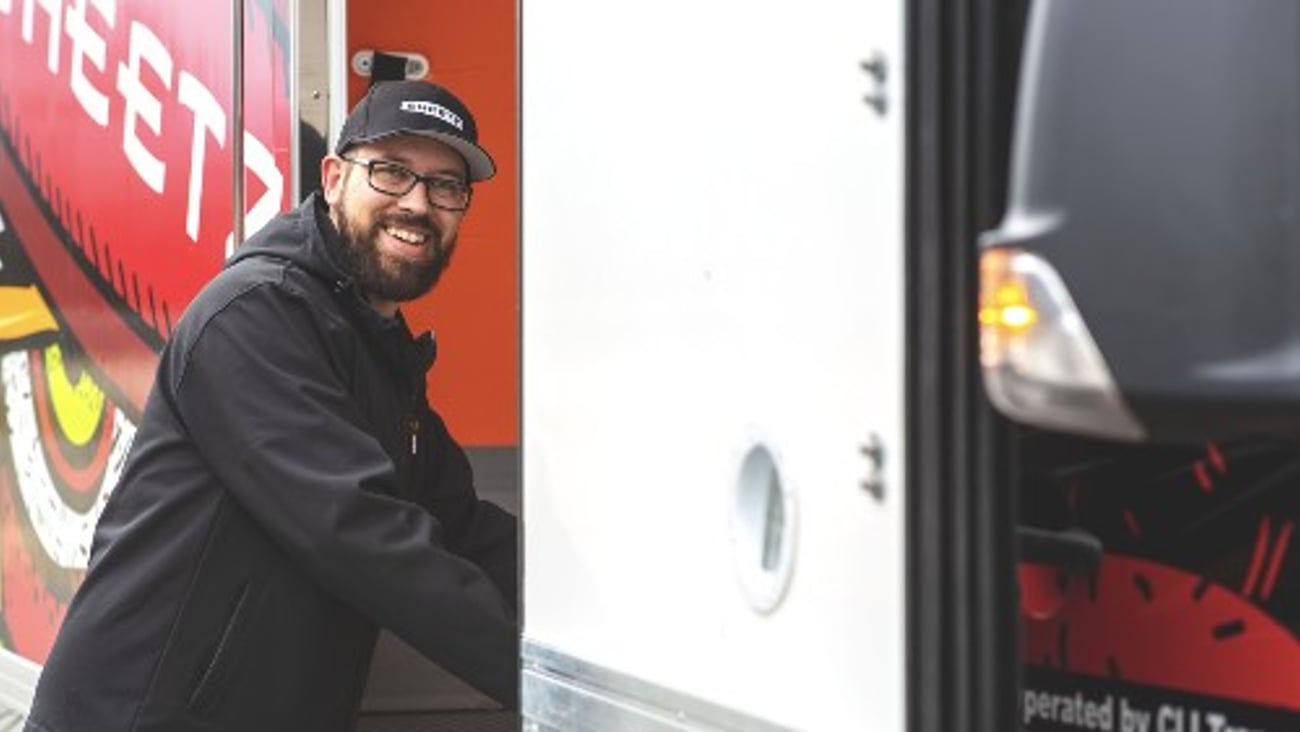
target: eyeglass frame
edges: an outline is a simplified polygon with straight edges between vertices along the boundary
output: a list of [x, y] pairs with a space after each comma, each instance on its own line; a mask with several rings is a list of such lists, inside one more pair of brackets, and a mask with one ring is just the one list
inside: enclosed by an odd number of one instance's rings
[[[418, 173], [406, 166], [394, 161], [381, 159], [355, 159], [340, 155], [340, 159], [348, 163], [365, 167], [367, 171], [367, 183], [375, 192], [397, 198], [407, 195], [420, 183], [425, 184], [425, 197], [430, 205], [441, 210], [456, 212], [467, 211], [472, 201], [473, 188], [470, 184], [454, 176], [448, 175], [427, 176]], [[403, 171], [413, 177], [410, 186], [401, 192], [395, 192], [378, 187], [373, 181], [374, 170], [376, 165], [388, 166]], [[445, 206], [434, 201], [432, 195], [435, 186], [442, 186], [452, 181], [461, 186], [465, 194], [465, 205], [459, 208]]]

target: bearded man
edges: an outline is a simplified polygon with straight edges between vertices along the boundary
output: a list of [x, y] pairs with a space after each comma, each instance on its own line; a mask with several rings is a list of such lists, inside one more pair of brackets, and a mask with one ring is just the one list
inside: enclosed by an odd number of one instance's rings
[[40, 680], [27, 729], [36, 732], [348, 730], [355, 721], [379, 627], [388, 628], [420, 652], [511, 708], [517, 708], [517, 523], [508, 513], [476, 497], [468, 460], [425, 397], [425, 374], [436, 353], [430, 334], [413, 338], [398, 308], [432, 288], [450, 261], [475, 183], [495, 174], [469, 110], [448, 90], [426, 82], [377, 83], [348, 117], [335, 152], [321, 162], [322, 190], [251, 237], [191, 304], [166, 347], [126, 468], [97, 526], [87, 576], [74, 598]]

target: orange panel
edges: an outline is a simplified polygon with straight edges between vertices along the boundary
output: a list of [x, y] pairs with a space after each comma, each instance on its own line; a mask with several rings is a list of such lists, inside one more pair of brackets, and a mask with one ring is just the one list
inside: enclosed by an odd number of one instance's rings
[[[432, 328], [440, 341], [439, 361], [430, 374], [429, 397], [460, 441], [475, 446], [518, 444], [519, 357], [518, 276], [518, 186], [515, 0], [369, 0], [352, 3], [348, 11], [348, 58], [361, 49], [420, 52], [429, 57], [431, 79], [452, 89], [474, 112], [483, 145], [497, 162], [498, 173], [492, 180], [476, 186], [472, 208], [464, 224], [453, 265], [433, 293], [403, 309], [414, 330]], [[352, 74], [349, 85], [349, 107], [363, 95], [370, 80]]]

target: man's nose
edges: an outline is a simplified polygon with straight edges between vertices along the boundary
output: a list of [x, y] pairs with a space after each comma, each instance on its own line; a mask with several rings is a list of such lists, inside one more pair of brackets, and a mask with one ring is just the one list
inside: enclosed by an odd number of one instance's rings
[[428, 182], [419, 179], [415, 184], [407, 193], [400, 197], [399, 201], [401, 206], [409, 210], [421, 212], [427, 212], [431, 207], [430, 199], [429, 195]]

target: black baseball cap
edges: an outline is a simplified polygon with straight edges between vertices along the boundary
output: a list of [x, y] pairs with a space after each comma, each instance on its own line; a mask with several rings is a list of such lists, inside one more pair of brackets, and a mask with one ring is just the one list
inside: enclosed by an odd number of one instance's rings
[[488, 153], [479, 146], [476, 124], [467, 107], [448, 90], [432, 82], [404, 80], [376, 82], [351, 112], [342, 128], [335, 152], [340, 155], [354, 146], [401, 133], [426, 136], [447, 145], [457, 151], [466, 160], [469, 181], [482, 181], [495, 175], [495, 165]]

